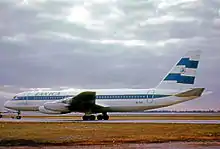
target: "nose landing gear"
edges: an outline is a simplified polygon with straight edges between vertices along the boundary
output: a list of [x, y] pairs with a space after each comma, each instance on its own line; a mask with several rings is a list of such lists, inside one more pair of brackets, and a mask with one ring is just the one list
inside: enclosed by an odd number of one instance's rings
[[21, 119], [21, 115], [20, 117], [21, 112], [19, 111], [18, 110], [17, 115], [15, 118], [17, 119]]

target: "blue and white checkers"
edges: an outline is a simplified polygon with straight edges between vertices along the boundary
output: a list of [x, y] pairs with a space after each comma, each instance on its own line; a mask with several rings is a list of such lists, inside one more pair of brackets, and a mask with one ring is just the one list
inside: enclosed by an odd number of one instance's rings
[[181, 58], [171, 70], [166, 76], [163, 80], [157, 87], [159, 88], [176, 89], [181, 90], [189, 88], [191, 88], [195, 82], [196, 72], [198, 66], [201, 53], [201, 51], [188, 51], [185, 56]]

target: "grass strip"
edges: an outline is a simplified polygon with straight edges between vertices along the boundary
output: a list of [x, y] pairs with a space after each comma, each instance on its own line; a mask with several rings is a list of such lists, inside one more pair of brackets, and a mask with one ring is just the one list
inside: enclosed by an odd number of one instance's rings
[[0, 146], [25, 145], [35, 146], [38, 145], [79, 145], [106, 144], [129, 143], [154, 143], [163, 142], [186, 141], [220, 141], [220, 124], [146, 124], [122, 123], [117, 124], [87, 123], [41, 123], [37, 122], [35, 123], [21, 122], [17, 123], [13, 122], [0, 122]]

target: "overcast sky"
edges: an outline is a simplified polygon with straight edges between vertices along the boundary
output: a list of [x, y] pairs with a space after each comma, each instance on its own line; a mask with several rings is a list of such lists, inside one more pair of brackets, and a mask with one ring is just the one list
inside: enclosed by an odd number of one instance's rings
[[[219, 78], [220, 74], [220, 0], [0, 0], [0, 84], [2, 89], [0, 93], [2, 97], [0, 101], [1, 108], [6, 99], [2, 96], [12, 96], [8, 93], [9, 88], [13, 88], [45, 87], [49, 87], [67, 86], [77, 88], [150, 88], [156, 86], [177, 60], [189, 50], [199, 49], [203, 51], [195, 85], [199, 87], [205, 87], [214, 93], [193, 101], [191, 101], [169, 108], [170, 109], [220, 109], [220, 82]], [[10, 85], [5, 91], [4, 85]]]

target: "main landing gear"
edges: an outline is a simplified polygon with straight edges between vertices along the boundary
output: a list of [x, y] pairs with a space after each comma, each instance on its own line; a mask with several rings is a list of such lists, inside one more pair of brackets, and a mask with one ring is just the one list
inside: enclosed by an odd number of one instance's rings
[[[81, 118], [85, 121], [92, 121], [96, 120], [96, 116], [94, 115], [85, 115]], [[107, 113], [103, 113], [97, 116], [97, 120], [109, 120], [109, 115], [108, 117]]]
[[92, 121], [95, 120], [96, 116], [95, 118], [95, 115], [85, 115], [81, 118], [85, 121], [90, 121], [88, 120]]
[[108, 120], [109, 118], [110, 117], [106, 114], [101, 114], [103, 115], [98, 115], [97, 118], [97, 120]]

